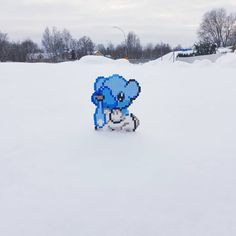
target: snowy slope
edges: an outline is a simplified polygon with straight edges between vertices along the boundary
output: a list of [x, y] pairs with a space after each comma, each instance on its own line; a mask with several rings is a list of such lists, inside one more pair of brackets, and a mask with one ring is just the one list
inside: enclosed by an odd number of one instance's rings
[[[5, 236], [170, 236], [223, 236], [236, 236], [236, 192], [235, 188], [236, 174], [235, 170], [236, 162], [236, 79], [236, 55], [227, 55], [222, 57], [215, 63], [203, 61], [192, 64], [179, 63], [148, 63], [144, 65], [132, 65], [124, 60], [115, 61], [99, 57], [85, 57], [82, 61], [58, 64], [30, 64], [10, 63], [0, 64], [0, 235]], [[142, 92], [130, 109], [142, 122], [136, 133], [116, 133], [94, 132], [93, 127], [93, 118], [94, 107], [90, 100], [95, 78], [100, 75], [107, 76], [118, 72], [128, 79], [137, 79], [142, 87]]]

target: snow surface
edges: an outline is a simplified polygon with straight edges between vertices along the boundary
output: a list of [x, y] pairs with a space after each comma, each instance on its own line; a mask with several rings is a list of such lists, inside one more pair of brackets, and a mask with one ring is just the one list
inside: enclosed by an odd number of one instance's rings
[[[82, 61], [57, 64], [31, 64], [9, 63], [0, 64], [0, 235], [5, 236], [162, 236], [236, 236], [236, 192], [235, 188], [236, 176], [236, 54], [222, 56], [216, 63], [205, 61], [189, 64], [181, 62], [169, 63], [152, 62], [142, 65], [133, 65], [124, 60], [115, 61], [100, 57], [84, 57]], [[142, 87], [142, 92], [130, 109], [142, 122], [136, 133], [95, 132], [93, 128], [93, 113], [95, 108], [90, 99], [95, 78], [100, 75], [108, 76], [114, 73], [119, 73], [128, 79], [137, 79]]]
[[223, 54], [222, 53], [224, 54], [225, 53], [231, 53], [232, 51], [231, 47], [221, 47], [217, 48], [217, 51], [215, 52]]

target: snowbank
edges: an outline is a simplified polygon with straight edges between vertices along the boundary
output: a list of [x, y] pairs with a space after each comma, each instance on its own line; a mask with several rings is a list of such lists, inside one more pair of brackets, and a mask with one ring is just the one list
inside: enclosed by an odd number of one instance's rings
[[231, 53], [232, 51], [232, 50], [229, 46], [228, 48], [226, 47], [221, 47], [217, 49], [217, 53], [225, 54], [226, 53]]
[[[235, 53], [217, 54], [208, 55], [191, 57], [176, 58], [178, 54], [178, 52], [177, 51], [174, 55], [173, 52], [167, 54], [161, 58], [163, 59], [159, 58], [157, 60], [151, 61], [145, 64], [152, 65], [156, 66], [161, 64], [161, 66], [172, 64], [174, 64], [174, 66], [185, 65], [187, 66], [187, 64], [194, 65], [194, 66], [199, 65], [200, 67], [203, 66], [208, 66], [210, 65], [215, 66], [217, 66], [218, 62], [220, 67], [222, 65], [231, 67], [232, 65], [234, 68], [236, 61], [236, 55]], [[173, 57], [175, 58], [173, 61]]]
[[236, 54], [234, 53], [228, 53], [226, 54], [217, 60], [216, 63], [219, 66], [235, 67], [234, 68], [236, 67]]
[[[51, 64], [32, 64], [10, 63], [0, 64], [0, 236], [14, 236], [19, 235], [32, 236], [85, 236], [154, 236], [158, 235], [173, 236], [179, 235], [184, 236], [194, 235], [209, 236], [231, 236], [236, 234], [236, 194], [235, 185], [236, 145], [236, 92], [235, 68], [236, 54], [222, 56], [215, 64], [204, 61], [188, 64], [183, 62], [171, 63], [150, 63], [140, 66], [99, 57], [87, 57], [78, 62]], [[142, 122], [136, 133], [112, 133], [97, 132], [93, 130], [93, 118], [94, 107], [90, 100], [95, 78], [100, 75], [107, 76], [114, 73], [120, 73], [128, 79], [137, 79], [142, 87], [142, 92], [130, 109]]]
[[114, 60], [110, 58], [102, 56], [86, 56], [82, 57], [79, 61], [76, 61], [81, 64], [87, 65], [102, 64], [121, 64], [119, 65], [129, 64], [129, 61], [125, 59], [122, 59]]

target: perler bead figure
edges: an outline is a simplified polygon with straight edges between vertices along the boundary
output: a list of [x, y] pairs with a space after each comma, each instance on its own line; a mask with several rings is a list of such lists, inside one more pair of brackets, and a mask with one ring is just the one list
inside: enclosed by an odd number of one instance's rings
[[139, 125], [139, 121], [137, 117], [131, 113], [129, 114], [128, 108], [132, 103], [139, 95], [141, 88], [136, 80], [130, 80], [128, 81], [118, 74], [115, 74], [107, 78], [103, 77], [97, 78], [94, 84], [94, 92], [92, 96], [92, 101], [96, 106], [96, 110], [94, 115], [94, 119], [95, 129], [98, 130], [102, 129], [111, 130], [135, 131]]

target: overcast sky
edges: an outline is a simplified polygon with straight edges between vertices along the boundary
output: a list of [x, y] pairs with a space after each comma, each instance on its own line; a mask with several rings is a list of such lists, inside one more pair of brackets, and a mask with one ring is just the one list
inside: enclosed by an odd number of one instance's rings
[[119, 26], [126, 32], [133, 31], [138, 34], [143, 44], [150, 42], [156, 43], [161, 41], [168, 42], [173, 46], [180, 44], [187, 47], [193, 44], [196, 39], [196, 32], [203, 14], [207, 11], [213, 8], [224, 7], [229, 12], [236, 12], [236, 0], [134, 0], [53, 0], [0, 0], [0, 31], [7, 33], [11, 40], [21, 40], [29, 38], [40, 43], [42, 34], [46, 26], [50, 27], [55, 26], [59, 29], [67, 28], [72, 34], [76, 38], [86, 35], [90, 36], [94, 42], [107, 44], [110, 41], [116, 44], [124, 40], [122, 34], [112, 26]]

